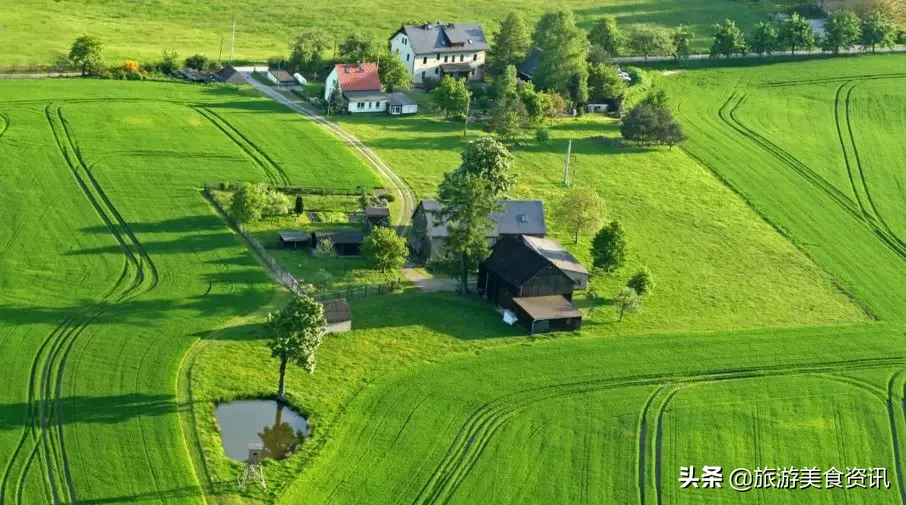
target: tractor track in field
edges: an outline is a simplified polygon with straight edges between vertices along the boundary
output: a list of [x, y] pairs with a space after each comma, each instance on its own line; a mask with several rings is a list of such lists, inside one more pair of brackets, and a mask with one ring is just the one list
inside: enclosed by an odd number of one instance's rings
[[[906, 365], [906, 360], [897, 358], [876, 358], [808, 364], [796, 364], [711, 371], [688, 376], [646, 375], [618, 378], [594, 378], [524, 390], [505, 395], [487, 402], [476, 410], [466, 419], [432, 474], [413, 501], [413, 505], [447, 504], [477, 462], [494, 436], [504, 424], [528, 408], [544, 401], [612, 389], [637, 386], [650, 386], [676, 381], [676, 389], [684, 388], [696, 383], [722, 381], [774, 376], [826, 373]], [[653, 459], [655, 468], [659, 468], [660, 453]], [[657, 419], [662, 419], [662, 413], [669, 401], [665, 400]], [[640, 501], [645, 502], [644, 488], [640, 488]], [[657, 470], [655, 479], [660, 479]]]
[[61, 494], [65, 492], [69, 504], [77, 503], [76, 492], [67, 455], [63, 427], [63, 384], [66, 362], [76, 342], [86, 329], [115, 306], [153, 290], [158, 285], [159, 276], [154, 263], [105, 192], [80, 153], [59, 105], [47, 104], [44, 110], [58, 149], [79, 187], [125, 255], [123, 271], [110, 289], [94, 303], [64, 320], [46, 337], [34, 359], [29, 384], [29, 409], [28, 418], [17, 448], [4, 473], [0, 491], [0, 503], [3, 503], [14, 463], [31, 434], [35, 445], [17, 480], [16, 503], [22, 504], [22, 491], [36, 455], [40, 454], [44, 461], [45, 480], [52, 504], [61, 504]]
[[222, 132], [262, 170], [273, 186], [290, 186], [290, 180], [283, 168], [253, 142], [219, 114], [207, 107], [201, 106], [190, 107], [197, 112]]
[[[817, 189], [833, 200], [838, 206], [879, 238], [896, 254], [906, 261], [906, 246], [890, 235], [873, 220], [866, 218], [863, 208], [794, 156], [785, 150], [746, 126], [738, 118], [736, 114], [737, 110], [747, 99], [749, 93], [742, 93], [734, 92], [721, 108], [718, 113], [721, 120], [727, 125], [761, 148], [770, 155], [790, 168]], [[728, 113], [725, 109], [732, 104]]]
[[[840, 91], [850, 83], [845, 83], [839, 87], [835, 96], [835, 120], [841, 147], [844, 155], [844, 160], [853, 190], [867, 218], [873, 217], [880, 224], [890, 237], [906, 249], [906, 243], [892, 228], [879, 210], [872, 195], [867, 181], [858, 146], [852, 126], [852, 111], [851, 102], [852, 92], [866, 80], [851, 81], [852, 85], [847, 88], [843, 106], [845, 114], [845, 122], [840, 120]], [[859, 195], [856, 185], [856, 179], [854, 172], [858, 174], [858, 179], [864, 192], [869, 208], [867, 210]], [[847, 142], [844, 138], [843, 129], [846, 130], [848, 142], [852, 151], [854, 163], [850, 160], [847, 148]], [[900, 79], [906, 77], [906, 73], [899, 75], [892, 75], [885, 78], [894, 79]], [[885, 79], [882, 76], [871, 80]]]
[[0, 111], [0, 140], [7, 131], [10, 125], [10, 120], [8, 115]]

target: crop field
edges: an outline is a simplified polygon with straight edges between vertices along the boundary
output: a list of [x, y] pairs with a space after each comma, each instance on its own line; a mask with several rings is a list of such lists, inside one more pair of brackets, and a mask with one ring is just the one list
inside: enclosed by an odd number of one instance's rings
[[[0, 503], [23, 504], [147, 501], [173, 503], [198, 503], [201, 491], [191, 465], [179, 422], [176, 394], [177, 370], [189, 345], [228, 320], [254, 311], [273, 297], [273, 284], [201, 194], [201, 184], [208, 180], [266, 181], [272, 178], [303, 185], [317, 183], [344, 188], [374, 184], [375, 175], [342, 145], [309, 123], [280, 124], [281, 115], [295, 117], [272, 103], [228, 88], [203, 88], [182, 85], [75, 81], [69, 82], [0, 82], [0, 173], [2, 220], [0, 227], [0, 383]], [[265, 158], [231, 121], [244, 126], [243, 107], [253, 107], [259, 114], [258, 134], [278, 136]]]
[[[276, 383], [276, 367], [262, 341], [263, 312], [280, 304], [282, 295], [201, 193], [203, 182], [227, 180], [351, 188], [381, 183], [339, 140], [247, 90], [154, 83], [84, 81], [0, 83], [0, 285], [0, 504], [89, 503], [474, 504], [572, 503], [701, 504], [906, 504], [906, 353], [903, 184], [904, 56], [891, 56], [684, 71], [660, 79], [692, 139], [680, 150], [620, 148], [602, 138], [616, 136], [616, 123], [598, 118], [558, 121], [550, 143], [515, 146], [518, 196], [555, 200], [567, 190], [560, 180], [566, 141], [574, 139], [574, 183], [597, 187], [628, 231], [631, 261], [625, 272], [596, 278], [594, 286], [606, 300], [641, 265], [649, 266], [658, 282], [642, 313], [618, 324], [607, 302], [578, 299], [591, 313], [578, 334], [527, 337], [507, 326], [481, 301], [444, 293], [384, 295], [353, 302], [354, 331], [325, 339], [314, 375], [291, 366], [288, 397], [311, 420], [315, 434], [294, 457], [266, 465], [269, 490], [238, 490], [235, 479], [242, 467], [224, 456], [210, 407], [220, 401], [269, 395]], [[443, 171], [456, 166], [462, 126], [427, 114], [392, 123], [386, 118], [343, 119], [343, 125], [356, 133], [425, 197], [432, 195]], [[680, 466], [743, 467], [887, 468], [889, 489], [785, 490], [679, 489]], [[588, 237], [573, 247], [557, 222], [551, 232], [587, 262]]]
[[[483, 23], [490, 37], [494, 23], [512, 11], [519, 11], [533, 24], [552, 4], [538, 0], [522, 1], [467, 0], [456, 4], [434, 0], [418, 4], [418, 9], [409, 9], [402, 18], [398, 3], [390, 0], [374, 0], [366, 6], [345, 2], [312, 1], [301, 4], [297, 2], [254, 0], [187, 1], [169, 0], [137, 3], [129, 0], [56, 2], [3, 0], [0, 5], [0, 68], [12, 65], [50, 64], [58, 55], [67, 53], [72, 40], [83, 32], [99, 36], [106, 44], [106, 55], [116, 64], [128, 58], [154, 60], [165, 50], [177, 50], [183, 57], [200, 52], [215, 60], [221, 53], [227, 59], [233, 19], [238, 22], [234, 58], [263, 61], [270, 57], [286, 55], [293, 37], [308, 28], [319, 26], [340, 39], [353, 32], [361, 32], [377, 38], [387, 38], [406, 19], [454, 22], [476, 21]], [[755, 2], [726, 0], [610, 0], [592, 3], [581, 0], [565, 0], [556, 6], [574, 10], [581, 26], [589, 28], [595, 20], [605, 15], [614, 15], [622, 24], [651, 23], [669, 27], [685, 24], [696, 33], [694, 49], [704, 51], [709, 47], [710, 26], [729, 17], [747, 28], [783, 7], [770, 8]], [[368, 23], [362, 23], [363, 14], [367, 15]]]

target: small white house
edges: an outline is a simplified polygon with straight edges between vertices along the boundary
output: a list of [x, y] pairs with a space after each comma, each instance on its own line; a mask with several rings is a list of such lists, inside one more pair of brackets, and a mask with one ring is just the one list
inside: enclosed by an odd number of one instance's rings
[[307, 81], [304, 76], [303, 76], [299, 73], [295, 73], [294, 72], [293, 77], [299, 84], [299, 85], [304, 86], [307, 84]]
[[328, 101], [334, 90], [338, 88], [348, 101], [347, 111], [352, 114], [367, 113], [385, 113], [388, 109], [388, 103], [391, 98], [389, 94], [383, 92], [376, 63], [359, 63], [355, 64], [336, 64], [327, 78], [325, 85], [324, 100]]
[[417, 113], [418, 109], [418, 103], [402, 92], [389, 93], [389, 100], [388, 111], [390, 115], [408, 115]]

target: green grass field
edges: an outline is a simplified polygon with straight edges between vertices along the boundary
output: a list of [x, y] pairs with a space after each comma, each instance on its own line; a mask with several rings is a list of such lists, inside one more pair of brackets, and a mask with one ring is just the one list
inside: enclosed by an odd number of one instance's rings
[[[596, 276], [593, 287], [607, 298], [642, 264], [651, 268], [658, 283], [643, 312], [617, 325], [612, 307], [598, 306], [579, 333], [529, 337], [503, 324], [486, 303], [449, 294], [404, 293], [353, 302], [354, 332], [326, 338], [314, 376], [292, 366], [288, 374], [289, 401], [312, 420], [313, 436], [293, 458], [265, 465], [270, 491], [236, 488], [240, 465], [225, 458], [211, 410], [214, 403], [273, 394], [277, 369], [262, 341], [263, 313], [285, 299], [201, 194], [203, 182], [229, 180], [351, 188], [380, 182], [344, 145], [305, 120], [245, 90], [157, 83], [66, 81], [0, 83], [0, 206], [0, 381], [0, 503], [67, 503], [389, 503], [888, 504], [906, 501], [902, 467], [906, 450], [906, 328], [903, 324], [902, 147], [898, 141], [906, 115], [898, 73], [906, 58], [888, 56], [683, 72], [660, 79], [692, 139], [681, 150], [616, 148], [596, 137], [616, 135], [616, 124], [600, 117], [556, 122], [550, 144], [515, 147], [518, 197], [542, 197], [548, 204], [566, 190], [560, 180], [566, 140], [574, 139], [575, 184], [596, 186], [629, 232], [631, 264], [615, 276]], [[432, 195], [443, 171], [455, 167], [462, 142], [460, 126], [426, 114], [400, 121], [374, 117], [342, 120], [425, 197]], [[891, 488], [878, 491], [679, 490], [680, 465], [739, 467], [887, 467]], [[587, 262], [587, 237], [573, 251]], [[552, 221], [552, 236], [566, 238], [558, 223]]]
[[[0, 40], [8, 42], [0, 45], [0, 66], [48, 64], [58, 55], [67, 53], [72, 40], [83, 33], [92, 33], [106, 42], [108, 60], [118, 64], [126, 58], [156, 60], [164, 50], [177, 50], [183, 57], [199, 52], [216, 59], [223, 49], [223, 59], [228, 57], [233, 18], [238, 21], [234, 58], [263, 61], [270, 57], [287, 55], [292, 37], [307, 27], [318, 26], [341, 38], [354, 31], [386, 39], [402, 22], [399, 3], [383, 0], [369, 3], [366, 9], [369, 23], [362, 23], [363, 6], [346, 2], [312, 2], [306, 3], [224, 0], [216, 2], [164, 0], [137, 4], [126, 0], [91, 2], [83, 0], [61, 3], [4, 0], [0, 5]], [[569, 0], [556, 5], [574, 10], [580, 25], [586, 28], [603, 15], [615, 15], [622, 24], [651, 23], [669, 27], [685, 24], [696, 33], [695, 50], [707, 50], [711, 25], [730, 17], [746, 28], [766, 18], [769, 13], [783, 9], [760, 6], [753, 2], [725, 0], [647, 0], [639, 2], [613, 0], [591, 4], [581, 0]], [[495, 23], [511, 11], [520, 11], [533, 23], [552, 5], [536, 0], [528, 2], [472, 0], [454, 5], [434, 0], [406, 10], [405, 17], [421, 20], [472, 21], [484, 23], [489, 36]]]

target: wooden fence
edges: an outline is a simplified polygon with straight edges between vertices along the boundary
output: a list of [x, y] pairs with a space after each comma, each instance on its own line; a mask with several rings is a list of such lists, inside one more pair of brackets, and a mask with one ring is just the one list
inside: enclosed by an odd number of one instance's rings
[[[359, 196], [364, 188], [346, 189], [303, 186], [274, 186], [268, 185], [269, 188], [288, 194], [318, 195], [333, 196]], [[243, 182], [237, 181], [222, 181], [218, 182], [205, 182], [203, 186], [206, 192], [213, 190], [227, 191], [237, 188], [243, 184]], [[377, 187], [372, 188], [366, 188], [372, 191], [385, 190], [385, 188]]]

